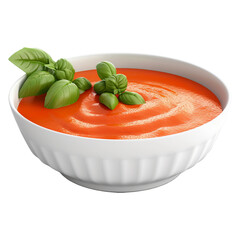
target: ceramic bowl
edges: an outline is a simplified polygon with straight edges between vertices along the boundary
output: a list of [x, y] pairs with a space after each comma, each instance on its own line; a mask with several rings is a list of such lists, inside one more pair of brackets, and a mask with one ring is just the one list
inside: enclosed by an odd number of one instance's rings
[[26, 76], [20, 77], [10, 90], [9, 98], [11, 109], [21, 132], [26, 142], [34, 155], [40, 159], [43, 163], [58, 171], [69, 180], [79, 185], [98, 190], [118, 192], [139, 191], [159, 186], [167, 183], [171, 181], [184, 171], [190, 168], [203, 159], [212, 147], [225, 119], [228, 107], [229, 96], [227, 88], [222, 81], [208, 71], [188, 63], [176, 60], [158, 56], [134, 54], [97, 54], [99, 55], [82, 56], [69, 59], [76, 71], [95, 69], [96, 64], [101, 61], [106, 60], [113, 62], [116, 67], [121, 68], [134, 68], [154, 70], [170, 73], [190, 79], [199, 83], [211, 90], [220, 100], [223, 112], [213, 120], [197, 128], [168, 136], [144, 139], [128, 140], [120, 140], [98, 139], [75, 136], [53, 131], [35, 124], [31, 122], [21, 115], [17, 110], [19, 102], [18, 93], [20, 87]]

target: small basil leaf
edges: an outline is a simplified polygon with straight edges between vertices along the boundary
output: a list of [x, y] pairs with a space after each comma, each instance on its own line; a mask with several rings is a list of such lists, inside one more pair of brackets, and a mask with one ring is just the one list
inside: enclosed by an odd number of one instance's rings
[[101, 78], [99, 79], [104, 79], [113, 75], [116, 74], [116, 70], [115, 66], [112, 63], [105, 61], [98, 63], [96, 67], [98, 75]]
[[66, 79], [72, 81], [74, 76], [75, 71], [71, 63], [65, 59], [59, 59], [55, 64], [55, 70], [56, 68], [55, 75], [55, 76], [57, 80]]
[[97, 94], [101, 94], [105, 92], [106, 92], [106, 84], [105, 80], [101, 80], [103, 81], [100, 81], [94, 84], [94, 90]]
[[91, 82], [87, 79], [83, 77], [80, 77], [76, 79], [72, 82], [79, 88], [79, 89], [85, 91], [91, 88], [92, 86]]
[[47, 92], [50, 87], [55, 81], [55, 79], [53, 75], [45, 71], [38, 71], [33, 73], [25, 80], [19, 92], [19, 98], [22, 98], [30, 96], [35, 96], [40, 95]]
[[74, 103], [78, 100], [80, 93], [78, 87], [70, 81], [68, 80], [58, 80], [60, 81], [56, 81], [49, 89], [45, 98], [45, 102], [44, 105], [45, 107], [50, 109], [57, 108], [69, 105]]
[[116, 74], [112, 76], [105, 79], [106, 84], [106, 88], [107, 92], [110, 92], [116, 94], [120, 94], [126, 90], [128, 82], [126, 76], [122, 74]]
[[10, 55], [9, 61], [10, 61], [29, 75], [30, 74], [36, 71], [40, 71], [45, 69], [44, 65], [53, 62], [52, 58], [45, 52], [42, 50], [34, 48], [24, 48], [14, 53], [11, 57]]
[[141, 95], [139, 94], [138, 93], [125, 91], [125, 92], [119, 95], [119, 101], [125, 104], [130, 105], [135, 105], [144, 104], [145, 102], [145, 101]]
[[103, 104], [111, 110], [115, 109], [115, 108], [118, 104], [119, 103], [118, 99], [114, 94], [105, 92], [106, 93], [102, 93], [99, 98], [99, 102]]
[[74, 74], [73, 73], [72, 71], [68, 69], [63, 69], [65, 70], [56, 70], [55, 73], [56, 79], [59, 80], [66, 79], [72, 81], [73, 79]]

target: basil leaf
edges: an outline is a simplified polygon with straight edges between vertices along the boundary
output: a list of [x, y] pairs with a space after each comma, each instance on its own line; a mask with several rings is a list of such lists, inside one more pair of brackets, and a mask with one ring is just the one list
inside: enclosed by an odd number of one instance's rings
[[55, 69], [56, 71], [55, 67], [55, 63], [52, 62], [48, 64], [43, 65], [45, 66], [45, 71], [47, 71], [53, 75], [55, 76]]
[[128, 82], [126, 76], [122, 74], [116, 74], [112, 76], [105, 79], [106, 85], [106, 91], [109, 92], [116, 94], [119, 94], [125, 91], [127, 87]]
[[55, 76], [57, 80], [66, 79], [72, 81], [74, 76], [75, 71], [71, 63], [65, 59], [59, 59], [55, 64], [55, 70], [56, 68], [55, 75]]
[[44, 105], [45, 107], [50, 109], [57, 108], [69, 105], [74, 103], [78, 100], [80, 93], [78, 87], [70, 81], [66, 80], [58, 80], [60, 81], [56, 81], [49, 89], [45, 98], [45, 102]]
[[85, 92], [84, 90], [80, 89], [79, 88], [79, 93], [80, 95]]
[[113, 75], [116, 74], [116, 70], [115, 66], [112, 63], [105, 61], [98, 63], [96, 67], [98, 75], [101, 78], [99, 79], [104, 79]]
[[19, 98], [22, 98], [30, 96], [35, 96], [40, 95], [47, 92], [50, 87], [55, 81], [55, 79], [53, 75], [45, 71], [38, 71], [33, 73], [25, 80], [19, 92]]
[[57, 70], [55, 68], [55, 64], [52, 62], [48, 64], [43, 65], [45, 66], [45, 67], [52, 70]]
[[45, 70], [45, 69], [44, 65], [53, 62], [52, 58], [45, 52], [42, 50], [34, 48], [24, 48], [14, 53], [11, 57], [10, 55], [9, 61], [10, 61], [29, 75], [30, 74], [36, 71], [38, 71]]
[[118, 99], [114, 94], [105, 92], [106, 93], [102, 93], [99, 98], [99, 102], [103, 104], [111, 110], [115, 109], [115, 108], [118, 104], [119, 103]]
[[72, 82], [79, 88], [79, 89], [85, 91], [91, 88], [92, 86], [91, 82], [87, 79], [83, 77], [80, 77], [76, 79]]
[[100, 81], [94, 84], [94, 90], [97, 94], [101, 94], [105, 92], [106, 92], [106, 84], [105, 80], [101, 80], [103, 81]]
[[125, 91], [125, 92], [119, 95], [119, 101], [125, 104], [130, 105], [135, 105], [144, 104], [145, 102], [145, 101], [141, 95], [139, 94], [138, 93]]

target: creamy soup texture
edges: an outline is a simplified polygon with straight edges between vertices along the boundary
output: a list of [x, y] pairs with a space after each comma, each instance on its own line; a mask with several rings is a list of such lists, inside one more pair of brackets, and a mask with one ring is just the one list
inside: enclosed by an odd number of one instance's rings
[[[116, 70], [126, 75], [128, 80], [128, 91], [136, 92], [142, 95], [147, 103], [140, 105], [127, 105], [119, 103], [114, 110], [110, 110], [100, 103], [98, 99], [99, 97], [92, 88], [81, 94], [77, 102], [71, 105], [65, 107], [54, 109], [50, 109], [44, 108], [44, 101], [45, 95], [23, 98], [18, 107], [18, 112], [31, 121], [43, 127], [56, 131], [68, 134], [85, 137], [107, 139], [136, 139], [160, 137], [177, 133], [192, 129], [209, 122], [220, 114], [222, 110], [219, 100], [212, 92], [205, 87], [191, 80], [171, 74], [155, 71], [139, 69], [128, 69], [122, 68]], [[85, 77], [93, 84], [100, 80], [95, 69], [75, 73], [75, 78], [81, 77]]]

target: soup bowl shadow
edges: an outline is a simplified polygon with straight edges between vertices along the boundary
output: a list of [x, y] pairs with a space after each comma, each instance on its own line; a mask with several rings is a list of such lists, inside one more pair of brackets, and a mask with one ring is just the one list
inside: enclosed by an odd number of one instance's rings
[[53, 131], [38, 125], [28, 120], [19, 113], [17, 109], [19, 103], [18, 92], [21, 85], [26, 78], [26, 75], [22, 76], [13, 86], [10, 91], [9, 98], [10, 106], [16, 121], [23, 136], [32, 153], [44, 163], [59, 172], [69, 180], [82, 186], [98, 190], [114, 192], [127, 192], [144, 190], [160, 186], [169, 182], [176, 178], [181, 173], [190, 168], [203, 159], [212, 147], [224, 122], [228, 110], [229, 94], [227, 89], [223, 82], [214, 75], [207, 71], [194, 65], [181, 61], [158, 56], [135, 54], [99, 54], [97, 55], [82, 56], [69, 59], [76, 71], [80, 71], [94, 69], [98, 62], [106, 60], [114, 63], [117, 68], [132, 68], [145, 69], [165, 72], [181, 76], [190, 79], [203, 85], [213, 92], [219, 99], [224, 112], [211, 121], [201, 126], [194, 129], [171, 135], [161, 137], [141, 139], [125, 140], [98, 139], [75, 136]]

